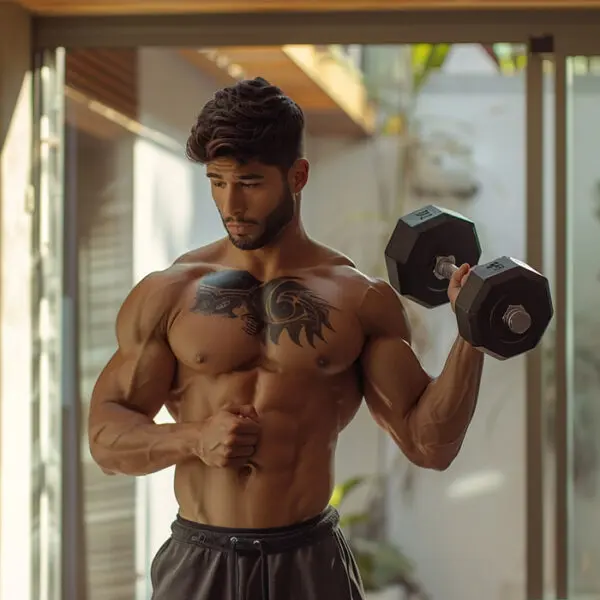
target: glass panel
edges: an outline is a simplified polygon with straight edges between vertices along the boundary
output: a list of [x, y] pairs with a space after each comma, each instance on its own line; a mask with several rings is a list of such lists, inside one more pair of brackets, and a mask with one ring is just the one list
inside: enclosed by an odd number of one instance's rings
[[[302, 204], [303, 219], [310, 236], [351, 257], [363, 273], [386, 278], [383, 250], [399, 215], [432, 203], [455, 210], [475, 219], [486, 261], [505, 254], [526, 259], [525, 200], [525, 82], [521, 64], [508, 78], [491, 49], [479, 45], [421, 44], [416, 46], [213, 48], [141, 48], [134, 50], [89, 49], [68, 51], [65, 84], [67, 131], [67, 199], [77, 207], [78, 303], [78, 386], [85, 425], [93, 384], [116, 347], [114, 327], [117, 310], [132, 286], [149, 272], [168, 267], [178, 256], [223, 237], [223, 227], [202, 168], [186, 160], [184, 147], [199, 110], [216, 90], [243, 77], [265, 76], [299, 102], [307, 116], [306, 154], [311, 164], [310, 179]], [[377, 544], [388, 538], [415, 566], [399, 561], [392, 577], [417, 588], [417, 598], [521, 600], [525, 589], [525, 361], [522, 357], [505, 362], [487, 360], [478, 410], [461, 454], [451, 469], [441, 474], [412, 467], [377, 428], [364, 406], [341, 437], [336, 454], [336, 482], [343, 483], [355, 476], [367, 476], [366, 482], [343, 502], [342, 513], [368, 509], [370, 529], [364, 534]], [[91, 460], [84, 425], [81, 429], [86, 544], [87, 600], [146, 600], [150, 595], [150, 562], [167, 535], [176, 511], [172, 468], [145, 478], [106, 477]], [[428, 371], [438, 374], [457, 331], [448, 307], [426, 313], [407, 300], [416, 347]], [[374, 594], [394, 587], [363, 563], [363, 576]], [[163, 409], [156, 421], [172, 420]]]
[[[448, 471], [440, 473], [421, 470], [400, 459], [396, 468], [401, 474], [390, 489], [394, 508], [394, 534], [410, 557], [416, 560], [418, 572], [432, 598], [521, 600], [526, 597], [525, 451], [526, 358], [519, 357], [503, 362], [486, 359], [477, 411], [459, 457]], [[460, 212], [475, 220], [483, 251], [481, 263], [503, 254], [526, 260], [526, 85], [523, 64], [509, 71], [488, 46], [453, 44], [442, 67], [425, 81], [413, 102], [412, 132], [416, 139], [408, 149], [402, 184], [406, 194], [406, 211], [431, 203]], [[431, 373], [439, 373], [457, 331], [448, 307], [427, 311], [411, 307], [424, 331], [423, 362]]]
[[61, 542], [63, 485], [62, 470], [63, 310], [63, 157], [64, 96], [61, 92], [64, 80], [64, 51], [45, 53], [36, 57], [37, 145], [35, 156], [36, 207], [34, 232], [34, 308], [33, 325], [34, 345], [33, 368], [33, 507], [33, 570], [32, 597], [42, 600], [58, 600], [62, 598], [61, 575]]
[[597, 69], [598, 57], [579, 56], [569, 58], [567, 64], [567, 112], [568, 216], [570, 222], [567, 253], [569, 312], [567, 320], [568, 327], [569, 403], [572, 420], [569, 424], [572, 445], [568, 462], [570, 478], [571, 509], [570, 522], [572, 548], [570, 554], [571, 598], [595, 598], [600, 596], [600, 425], [600, 405], [598, 398], [600, 387], [600, 315], [597, 307], [600, 294], [600, 271], [596, 254], [600, 237], [600, 169], [596, 153], [600, 136], [599, 112], [600, 82]]

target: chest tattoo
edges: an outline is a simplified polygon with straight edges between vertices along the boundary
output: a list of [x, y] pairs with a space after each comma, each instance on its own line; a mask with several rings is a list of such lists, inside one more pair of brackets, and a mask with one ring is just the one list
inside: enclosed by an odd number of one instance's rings
[[200, 280], [197, 287], [192, 312], [210, 316], [218, 316], [231, 319], [240, 319], [243, 323], [243, 331], [249, 335], [260, 337], [262, 341], [277, 344], [283, 331], [287, 332], [291, 340], [298, 346], [302, 346], [301, 336], [303, 332], [308, 344], [314, 348], [316, 338], [325, 341], [324, 336], [325, 330], [334, 331], [329, 318], [330, 312], [336, 309], [304, 285], [298, 277], [280, 277], [264, 283], [245, 271], [228, 270], [208, 274]]

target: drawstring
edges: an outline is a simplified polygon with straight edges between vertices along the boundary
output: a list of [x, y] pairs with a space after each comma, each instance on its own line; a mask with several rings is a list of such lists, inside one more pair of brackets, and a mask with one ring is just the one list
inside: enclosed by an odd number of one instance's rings
[[263, 600], [269, 600], [269, 588], [268, 565], [268, 559], [264, 545], [262, 541], [258, 540], [254, 540], [253, 543], [255, 547], [257, 547], [260, 553], [259, 565], [261, 570], [261, 580], [262, 592]]
[[[230, 568], [231, 600], [238, 600], [239, 588], [239, 571], [238, 562], [236, 554], [238, 541], [238, 537], [230, 537], [230, 556], [231, 564]], [[261, 571], [261, 578], [262, 596], [263, 600], [269, 600], [268, 556], [262, 540], [254, 540], [253, 544], [260, 553], [259, 563], [259, 567]]]
[[238, 574], [239, 576], [238, 567], [238, 563], [236, 553], [236, 546], [239, 540], [235, 537], [231, 537], [230, 540], [231, 547], [230, 552], [230, 584], [231, 596], [230, 600], [237, 600], [238, 596], [238, 587], [239, 583]]

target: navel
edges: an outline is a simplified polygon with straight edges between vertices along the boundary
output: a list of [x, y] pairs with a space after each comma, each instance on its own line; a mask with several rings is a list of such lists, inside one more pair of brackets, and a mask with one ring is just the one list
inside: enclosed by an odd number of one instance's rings
[[247, 465], [242, 466], [239, 471], [239, 475], [240, 479], [247, 479], [252, 473], [252, 466], [249, 464], [245, 464]]

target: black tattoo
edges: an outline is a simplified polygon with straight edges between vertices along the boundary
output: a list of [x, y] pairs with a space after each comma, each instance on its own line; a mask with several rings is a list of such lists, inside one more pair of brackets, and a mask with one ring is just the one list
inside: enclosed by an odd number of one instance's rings
[[253, 336], [260, 336], [263, 342], [269, 340], [273, 343], [277, 344], [284, 329], [296, 345], [303, 346], [300, 337], [303, 331], [310, 346], [315, 347], [315, 337], [324, 341], [324, 328], [334, 331], [329, 319], [329, 312], [336, 309], [302, 284], [300, 278], [290, 277], [282, 277], [266, 282], [261, 282], [248, 272], [243, 271], [227, 270], [212, 273], [202, 278], [198, 286], [192, 311], [207, 315], [216, 315], [232, 319], [239, 318], [243, 321], [243, 332]]

